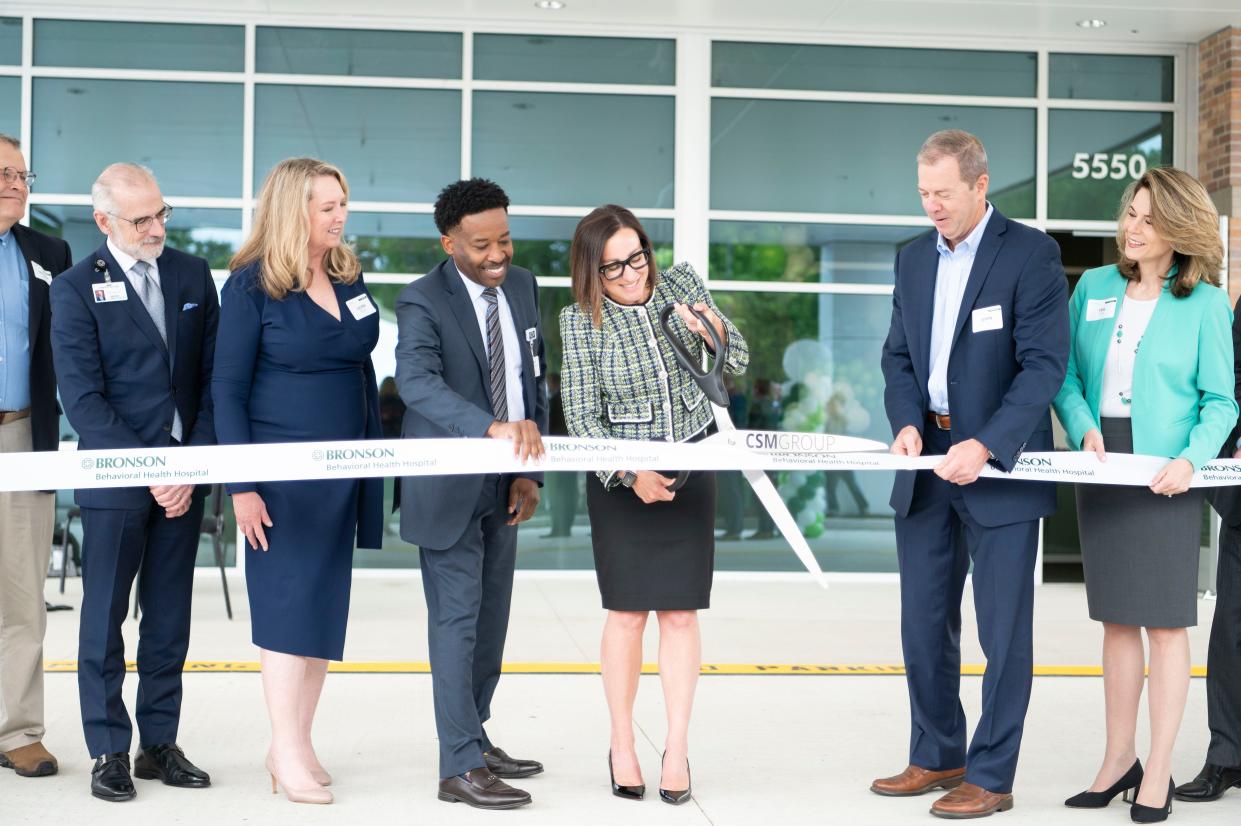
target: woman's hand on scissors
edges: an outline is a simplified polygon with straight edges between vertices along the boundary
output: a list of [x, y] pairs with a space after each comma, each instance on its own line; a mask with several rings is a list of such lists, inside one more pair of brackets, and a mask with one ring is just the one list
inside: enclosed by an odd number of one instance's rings
[[[703, 324], [690, 310], [688, 305], [680, 302], [674, 304], [677, 313], [690, 331], [701, 336], [709, 345], [713, 344], [710, 334]], [[705, 302], [698, 302], [693, 305], [693, 309], [703, 314], [706, 319], [711, 323], [722, 342], [727, 342], [725, 329], [721, 320]]]
[[654, 471], [636, 471], [637, 479], [632, 487], [633, 492], [645, 503], [650, 504], [660, 501], [672, 501], [676, 493], [666, 488], [676, 480], [666, 477]]

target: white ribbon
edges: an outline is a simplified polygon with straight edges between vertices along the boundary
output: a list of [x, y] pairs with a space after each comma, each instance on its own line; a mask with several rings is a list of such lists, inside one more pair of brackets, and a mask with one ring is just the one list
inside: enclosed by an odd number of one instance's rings
[[[174, 484], [497, 473], [614, 470], [909, 470], [934, 468], [943, 456], [905, 457], [882, 452], [887, 446], [872, 440], [825, 434], [732, 430], [695, 443], [678, 443], [545, 437], [546, 455], [542, 461], [522, 464], [514, 457], [511, 442], [491, 439], [412, 439], [310, 442], [220, 446], [8, 453], [0, 454], [0, 491], [96, 488]], [[1011, 474], [987, 466], [982, 476], [1017, 480], [1146, 486], [1169, 459], [1145, 455], [1110, 454], [1105, 463], [1089, 452], [1024, 453]], [[1193, 477], [1192, 486], [1202, 488], [1241, 484], [1241, 460], [1215, 460], [1203, 466]]]

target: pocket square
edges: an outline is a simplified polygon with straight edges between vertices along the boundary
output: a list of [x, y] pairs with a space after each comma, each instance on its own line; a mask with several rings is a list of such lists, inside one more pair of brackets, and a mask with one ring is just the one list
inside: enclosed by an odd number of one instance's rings
[[199, 305], [193, 302], [186, 302], [181, 309], [182, 312], [188, 311], [197, 308]]

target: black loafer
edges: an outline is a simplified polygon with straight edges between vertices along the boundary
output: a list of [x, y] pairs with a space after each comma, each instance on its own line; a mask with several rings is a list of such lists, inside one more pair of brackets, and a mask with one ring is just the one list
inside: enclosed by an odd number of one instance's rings
[[1176, 788], [1174, 795], [1179, 800], [1193, 802], [1208, 802], [1218, 800], [1228, 789], [1241, 786], [1241, 767], [1227, 767], [1206, 763], [1195, 779]]
[[515, 808], [531, 803], [531, 796], [526, 792], [512, 787], [505, 783], [487, 768], [480, 767], [469, 771], [464, 774], [441, 780], [438, 793], [438, 800], [449, 802], [461, 802], [476, 808], [485, 809], [506, 809]]
[[133, 784], [130, 772], [130, 757], [128, 753], [117, 753], [100, 756], [96, 759], [91, 776], [91, 794], [97, 798], [111, 802], [117, 802], [131, 800], [136, 796], [136, 790]]
[[140, 750], [134, 764], [134, 773], [137, 778], [147, 780], [157, 779], [170, 786], [185, 788], [205, 788], [211, 785], [210, 776], [190, 762], [185, 756], [181, 748], [174, 743], [151, 745]]
[[501, 749], [494, 746], [491, 750], [482, 753], [487, 767], [496, 777], [511, 779], [527, 777], [544, 772], [544, 767], [539, 761], [512, 758]]

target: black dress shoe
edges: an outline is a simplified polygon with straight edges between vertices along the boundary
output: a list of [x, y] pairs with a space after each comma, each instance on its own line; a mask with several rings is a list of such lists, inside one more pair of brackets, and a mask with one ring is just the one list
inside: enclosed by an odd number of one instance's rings
[[[689, 763], [686, 759], [687, 778], [691, 781], [685, 790], [668, 790], [661, 787], [659, 790], [660, 799], [664, 802], [673, 805], [682, 805], [691, 799], [692, 794], [692, 779], [689, 778], [690, 772]], [[661, 768], [662, 770], [663, 757], [661, 757]]]
[[1193, 780], [1176, 788], [1175, 797], [1180, 800], [1194, 802], [1206, 802], [1218, 800], [1229, 788], [1241, 787], [1241, 767], [1226, 767], [1207, 763]]
[[1131, 803], [1130, 792], [1136, 797], [1136, 789], [1142, 784], [1143, 772], [1139, 759], [1134, 764], [1120, 779], [1106, 790], [1099, 792], [1084, 791], [1066, 800], [1065, 806], [1075, 808], [1102, 808], [1108, 806], [1117, 794], [1124, 793], [1124, 800]]
[[611, 783], [612, 793], [616, 796], [628, 799], [640, 800], [644, 797], [645, 785], [641, 784], [632, 786], [625, 786], [616, 783], [612, 763], [612, 754], [609, 749], [608, 758], [609, 772]]
[[496, 777], [511, 779], [528, 777], [544, 771], [544, 767], [539, 761], [512, 758], [501, 749], [493, 746], [490, 750], [483, 753], [486, 766]]
[[136, 792], [130, 773], [130, 757], [128, 753], [115, 753], [98, 757], [92, 770], [91, 783], [91, 794], [100, 799], [112, 802], [126, 801], [135, 798]]
[[515, 808], [531, 803], [531, 796], [526, 792], [512, 787], [505, 783], [487, 768], [480, 767], [469, 771], [464, 774], [441, 780], [437, 799], [448, 802], [462, 802], [473, 807], [483, 809], [506, 809]]
[[174, 743], [151, 745], [140, 750], [134, 764], [134, 773], [137, 778], [146, 780], [157, 779], [170, 786], [186, 788], [205, 788], [211, 785], [210, 776], [190, 762], [185, 756], [181, 748]]

